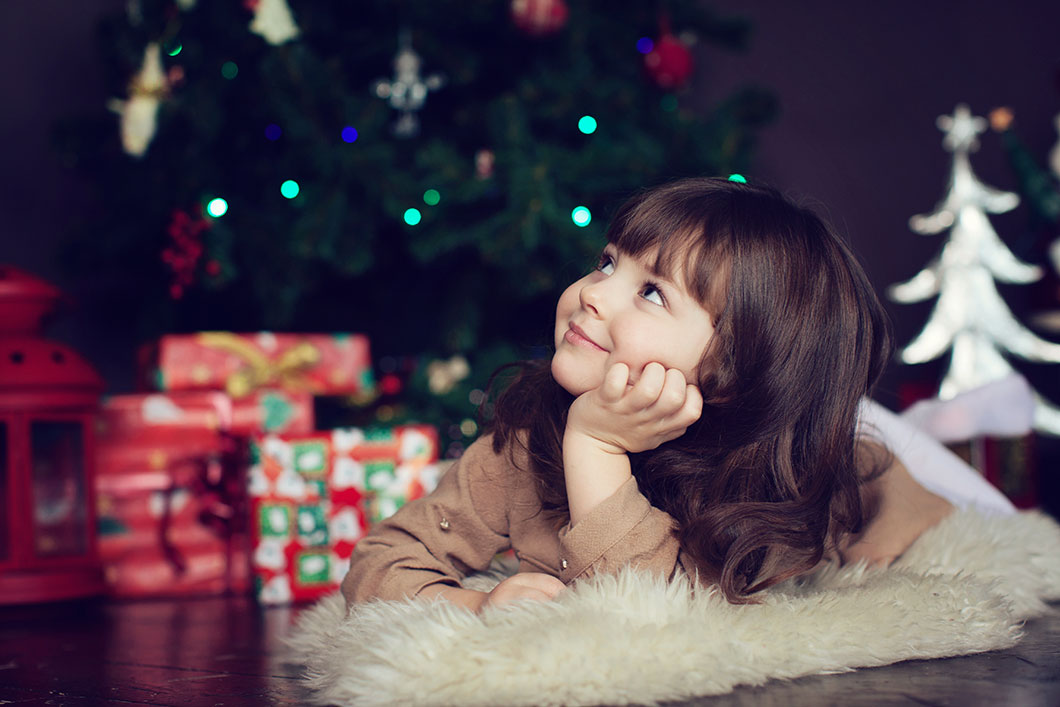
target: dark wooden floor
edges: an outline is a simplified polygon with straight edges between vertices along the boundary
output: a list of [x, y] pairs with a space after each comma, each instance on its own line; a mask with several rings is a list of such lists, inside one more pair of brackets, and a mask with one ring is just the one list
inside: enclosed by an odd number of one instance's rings
[[[49, 606], [0, 608], [0, 704], [35, 705], [304, 705], [306, 694], [299, 682], [297, 666], [284, 664], [281, 638], [288, 630], [298, 610], [285, 608], [260, 609], [248, 598], [217, 598], [164, 601], [126, 602], [79, 602]], [[788, 682], [773, 681], [763, 688], [743, 688], [730, 695], [693, 700], [686, 705], [857, 706], [903, 704], [952, 706], [998, 705], [1055, 707], [1060, 704], [1060, 614], [1028, 623], [1025, 640], [1009, 651], [935, 661], [915, 661], [842, 675], [814, 677]]]

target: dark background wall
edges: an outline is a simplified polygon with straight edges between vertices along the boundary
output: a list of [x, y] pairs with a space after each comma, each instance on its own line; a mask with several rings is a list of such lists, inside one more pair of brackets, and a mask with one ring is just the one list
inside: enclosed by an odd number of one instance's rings
[[[751, 49], [739, 55], [701, 46], [693, 102], [707, 105], [737, 85], [752, 81], [775, 89], [784, 110], [778, 122], [764, 133], [753, 175], [814, 203], [853, 241], [878, 289], [910, 277], [937, 252], [942, 239], [921, 237], [908, 231], [907, 218], [930, 210], [944, 193], [949, 163], [934, 119], [964, 101], [980, 116], [1000, 104], [1013, 108], [1021, 137], [1042, 160], [1058, 138], [1052, 122], [1060, 107], [1054, 76], [1060, 65], [1060, 2], [929, 2], [906, 0], [879, 3], [772, 0], [716, 0], [713, 7], [752, 19], [754, 31]], [[98, 335], [109, 313], [93, 308], [92, 291], [64, 280], [56, 261], [56, 247], [64, 230], [93, 207], [86, 187], [61, 167], [47, 142], [53, 120], [92, 109], [104, 100], [102, 71], [95, 48], [94, 25], [100, 14], [124, 7], [124, 0], [8, 0], [0, 4], [0, 92], [5, 106], [0, 112], [0, 214], [0, 262], [16, 264], [68, 288], [81, 304], [49, 331], [82, 351], [102, 370], [114, 392], [130, 386], [133, 344], [112, 333]], [[972, 164], [984, 182], [1002, 188], [1016, 187], [996, 134], [987, 134]], [[907, 342], [925, 322], [931, 305], [890, 305], [899, 343]], [[895, 365], [885, 379], [880, 398], [893, 407], [901, 381], [936, 377], [939, 366], [913, 368]], [[1011, 243], [1023, 237], [1026, 213], [1022, 210], [992, 219], [1000, 235]], [[1059, 367], [1026, 366], [1026, 371], [1043, 390], [1060, 379]], [[1029, 307], [1026, 291], [1004, 290], [1015, 308], [1025, 315]]]

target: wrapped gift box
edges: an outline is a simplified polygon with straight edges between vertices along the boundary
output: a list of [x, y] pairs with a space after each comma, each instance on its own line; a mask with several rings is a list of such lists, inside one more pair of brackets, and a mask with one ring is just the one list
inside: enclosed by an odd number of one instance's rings
[[[107, 407], [109, 414], [103, 414], [96, 446], [97, 464], [96, 484], [99, 524], [99, 550], [110, 595], [128, 598], [248, 591], [249, 587], [248, 537], [246, 527], [245, 469], [247, 454], [245, 441], [224, 431], [216, 422], [232, 412], [227, 395], [215, 393], [181, 409], [188, 415], [169, 420], [173, 424], [143, 424], [140, 407], [129, 404], [134, 395]], [[191, 418], [209, 426], [192, 426]]]
[[437, 433], [431, 426], [410, 425], [378, 430], [344, 429], [308, 435], [267, 435], [256, 438], [248, 482], [251, 500], [252, 562], [259, 599], [264, 605], [312, 600], [337, 589], [348, 568], [353, 549], [370, 525], [392, 514], [406, 502], [428, 493], [436, 486], [439, 474]]
[[320, 334], [202, 332], [188, 335], [166, 335], [140, 353], [141, 372], [147, 387], [165, 391], [186, 390], [221, 390], [238, 400], [260, 388], [279, 388], [289, 391], [316, 394], [357, 394], [372, 391], [373, 385], [368, 338], [361, 334]]
[[98, 544], [109, 594], [114, 597], [135, 598], [181, 595], [215, 594], [225, 592], [244, 593], [250, 589], [248, 546], [245, 524], [245, 508], [227, 498], [222, 483], [211, 483], [197, 472], [184, 474], [161, 470], [97, 476], [97, 496], [99, 527]]
[[156, 547], [130, 547], [121, 552], [120, 561], [108, 562], [103, 569], [110, 596], [118, 598], [149, 598], [165, 596], [202, 596], [223, 594], [227, 592], [246, 593], [250, 588], [249, 563], [246, 547], [239, 546], [229, 550], [219, 548], [215, 539], [205, 543], [181, 542], [178, 555], [167, 554]]
[[312, 394], [305, 392], [291, 392], [275, 389], [259, 389], [236, 401], [225, 393], [214, 391], [173, 391], [166, 393], [135, 394], [110, 396], [104, 400], [97, 429], [100, 436], [111, 438], [128, 438], [137, 436], [146, 430], [165, 428], [191, 431], [196, 430], [207, 437], [219, 429], [237, 435], [250, 435], [263, 432], [288, 433], [308, 433], [314, 429], [314, 406]]

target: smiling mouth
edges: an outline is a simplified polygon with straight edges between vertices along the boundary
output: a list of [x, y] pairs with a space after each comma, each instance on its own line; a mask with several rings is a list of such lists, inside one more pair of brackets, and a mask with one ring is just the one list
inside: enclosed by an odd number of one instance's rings
[[585, 334], [583, 330], [572, 322], [564, 335], [565, 340], [573, 345], [600, 351], [605, 351], [607, 350], [597, 344]]

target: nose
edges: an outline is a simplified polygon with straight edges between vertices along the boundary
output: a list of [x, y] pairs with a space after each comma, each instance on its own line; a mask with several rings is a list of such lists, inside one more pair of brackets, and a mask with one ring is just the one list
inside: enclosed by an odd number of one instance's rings
[[579, 298], [582, 308], [587, 311], [596, 318], [602, 318], [603, 312], [604, 297], [601, 285], [604, 281], [593, 283], [587, 283], [579, 290]]

